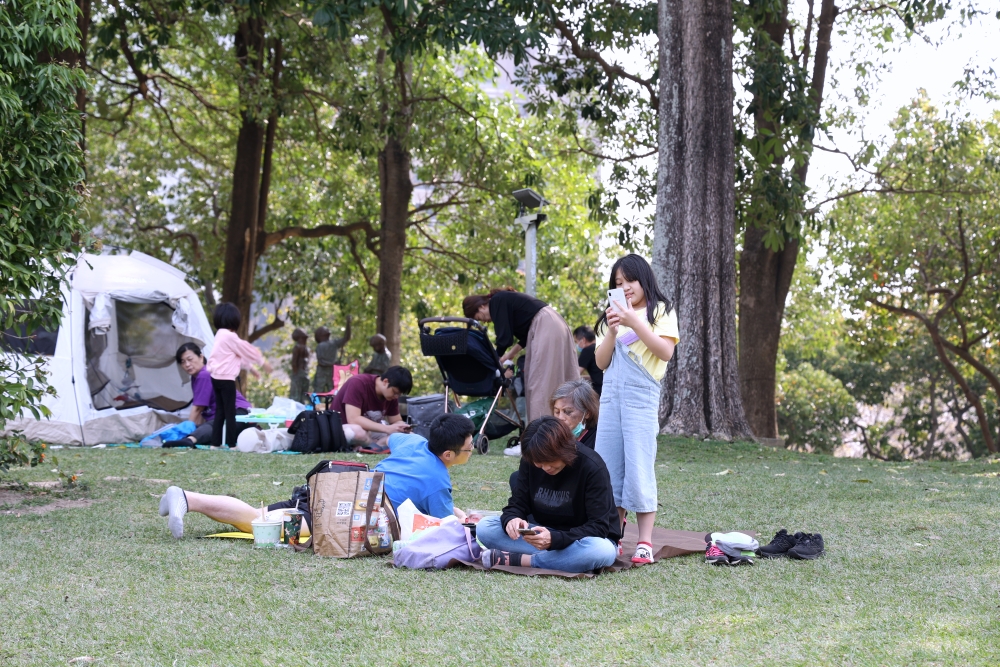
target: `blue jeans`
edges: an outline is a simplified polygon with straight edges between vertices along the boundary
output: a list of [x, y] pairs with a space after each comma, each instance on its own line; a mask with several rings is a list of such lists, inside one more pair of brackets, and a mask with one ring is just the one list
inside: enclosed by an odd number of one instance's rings
[[514, 540], [509, 537], [501, 524], [501, 517], [487, 517], [478, 524], [476, 531], [477, 539], [487, 548], [531, 555], [531, 567], [576, 573], [587, 572], [612, 565], [617, 557], [617, 546], [608, 538], [585, 537], [560, 550], [539, 550], [529, 544], [522, 538]]

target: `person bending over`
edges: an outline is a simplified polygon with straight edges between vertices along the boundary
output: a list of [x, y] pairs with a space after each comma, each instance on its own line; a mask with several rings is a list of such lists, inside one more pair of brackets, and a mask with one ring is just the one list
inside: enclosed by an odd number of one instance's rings
[[621, 530], [608, 471], [601, 458], [592, 450], [576, 441], [569, 429], [555, 417], [546, 416], [531, 422], [521, 437], [522, 458], [518, 482], [501, 516], [484, 518], [477, 526], [477, 538], [485, 547], [482, 557], [483, 566], [488, 569], [497, 564], [550, 569], [577, 573], [600, 569], [611, 565], [618, 555]]
[[[463, 521], [467, 518], [462, 511], [454, 508], [449, 468], [466, 463], [472, 450], [472, 437], [476, 426], [464, 415], [444, 414], [432, 421], [428, 440], [415, 434], [395, 434], [389, 439], [394, 451], [374, 469], [385, 474], [385, 493], [395, 507], [409, 498], [420, 512], [440, 518], [453, 514]], [[202, 494], [170, 486], [160, 500], [159, 515], [167, 518], [170, 531], [174, 538], [182, 538], [184, 516], [190, 512], [201, 513], [218, 522], [231, 525], [243, 532], [252, 533], [251, 521], [259, 516], [260, 510], [232, 496]], [[269, 505], [266, 510], [279, 516], [282, 510], [297, 507], [304, 512], [303, 538], [308, 535], [311, 518], [307, 493], [294, 492], [292, 499]]]
[[360, 448], [375, 443], [374, 453], [387, 453], [389, 449], [384, 440], [390, 435], [408, 432], [410, 427], [402, 419], [399, 413], [398, 400], [400, 396], [408, 394], [412, 387], [412, 375], [405, 367], [392, 366], [379, 376], [362, 374], [349, 378], [334, 397], [330, 409], [335, 412], [339, 412], [345, 436], [349, 444]]

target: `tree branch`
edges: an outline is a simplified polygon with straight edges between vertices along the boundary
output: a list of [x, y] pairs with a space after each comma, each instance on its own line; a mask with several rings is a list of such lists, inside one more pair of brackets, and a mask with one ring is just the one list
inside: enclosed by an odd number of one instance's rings
[[598, 51], [581, 45], [577, 37], [566, 23], [560, 19], [553, 18], [553, 25], [561, 36], [569, 43], [571, 51], [578, 59], [591, 61], [598, 64], [610, 80], [619, 78], [629, 80], [643, 87], [648, 93], [650, 100], [650, 105], [654, 110], [659, 108], [657, 87], [652, 78], [644, 79], [627, 71], [619, 65], [607, 62]]
[[273, 331], [280, 329], [284, 326], [285, 321], [276, 316], [272, 322], [262, 327], [256, 329], [251, 333], [247, 337], [248, 342], [252, 343]]
[[290, 226], [267, 233], [264, 238], [263, 250], [265, 250], [289, 238], [321, 238], [329, 236], [349, 236], [356, 231], [363, 231], [368, 238], [376, 235], [369, 221], [359, 221], [345, 225], [322, 225], [315, 227]]
[[170, 229], [165, 225], [136, 226], [135, 230], [139, 232], [161, 230], [166, 232], [171, 235], [171, 238], [179, 238], [186, 237], [191, 241], [193, 256], [192, 258], [195, 263], [201, 263], [201, 256], [199, 242], [196, 236], [190, 232], [177, 232]]

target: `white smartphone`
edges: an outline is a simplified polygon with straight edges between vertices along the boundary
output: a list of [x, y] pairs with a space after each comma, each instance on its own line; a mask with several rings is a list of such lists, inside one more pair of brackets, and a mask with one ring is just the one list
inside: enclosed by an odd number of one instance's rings
[[616, 312], [621, 312], [621, 308], [615, 305], [620, 304], [624, 307], [628, 305], [623, 288], [616, 288], [607, 290], [609, 302], [609, 306], [613, 308]]

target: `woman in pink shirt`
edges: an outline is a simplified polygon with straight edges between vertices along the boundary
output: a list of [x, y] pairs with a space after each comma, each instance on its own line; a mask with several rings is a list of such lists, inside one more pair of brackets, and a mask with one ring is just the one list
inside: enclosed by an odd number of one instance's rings
[[236, 409], [236, 380], [242, 368], [248, 370], [255, 378], [259, 378], [259, 373], [253, 368], [253, 364], [261, 366], [265, 373], [271, 373], [271, 368], [257, 348], [240, 338], [236, 332], [241, 325], [241, 315], [234, 303], [222, 302], [216, 306], [213, 315], [213, 322], [217, 330], [211, 355], [207, 365], [215, 395], [216, 413], [213, 423], [212, 444], [216, 446], [223, 444], [223, 424], [226, 431], [226, 444], [231, 447], [235, 446], [237, 434]]

